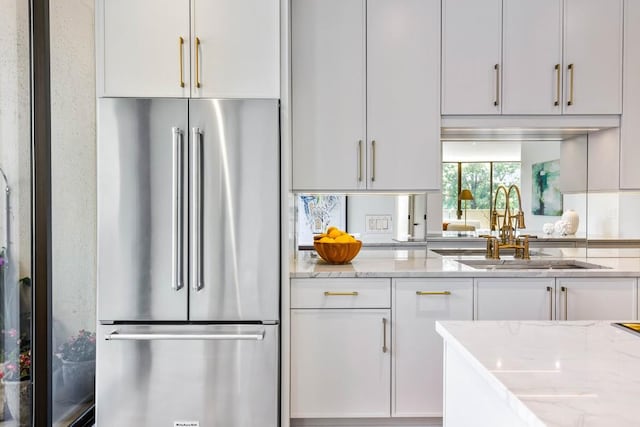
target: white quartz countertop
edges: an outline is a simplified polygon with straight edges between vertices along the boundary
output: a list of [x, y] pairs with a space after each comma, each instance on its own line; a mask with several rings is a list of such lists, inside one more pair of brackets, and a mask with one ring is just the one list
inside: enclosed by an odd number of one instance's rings
[[[363, 249], [351, 263], [343, 265], [331, 265], [318, 258], [314, 251], [299, 251], [296, 258], [291, 260], [290, 278], [343, 278], [366, 277], [636, 277], [640, 276], [640, 249], [590, 249], [580, 248], [542, 249], [542, 256], [531, 256], [532, 260], [538, 259], [549, 260], [574, 260], [602, 266], [607, 268], [595, 269], [575, 269], [559, 270], [555, 269], [539, 270], [515, 269], [502, 270], [478, 269], [463, 264], [457, 261], [474, 259], [482, 260], [485, 256], [442, 256], [424, 249], [395, 250]], [[509, 256], [504, 256], [503, 259], [508, 260]]]
[[530, 426], [611, 427], [640, 426], [640, 335], [636, 335], [611, 326], [611, 322], [577, 321], [560, 322], [554, 321], [444, 321], [436, 323], [436, 328], [447, 344], [453, 346], [487, 382], [490, 388]]

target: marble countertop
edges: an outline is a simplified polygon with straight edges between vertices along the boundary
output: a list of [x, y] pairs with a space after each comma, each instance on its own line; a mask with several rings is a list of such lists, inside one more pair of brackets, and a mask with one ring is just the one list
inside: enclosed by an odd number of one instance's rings
[[[553, 269], [537, 270], [517, 269], [501, 270], [481, 269], [470, 267], [457, 261], [464, 260], [483, 260], [485, 256], [442, 256], [423, 248], [402, 250], [362, 249], [351, 263], [343, 265], [331, 265], [318, 258], [314, 251], [299, 251], [296, 258], [291, 260], [290, 269], [290, 278], [313, 278], [396, 277], [640, 277], [640, 249], [602, 249], [568, 248], [543, 249], [540, 256], [531, 256], [532, 259], [557, 260], [575, 260], [605, 267], [600, 269], [573, 269], [561, 270]], [[501, 258], [509, 259], [508, 255]]]
[[436, 323], [436, 329], [448, 344], [455, 347], [507, 404], [531, 425], [601, 427], [640, 426], [640, 406], [637, 401], [640, 391], [640, 335], [636, 335], [611, 326], [611, 322], [577, 321], [560, 322], [548, 321], [477, 321], [473, 322], [444, 321]]

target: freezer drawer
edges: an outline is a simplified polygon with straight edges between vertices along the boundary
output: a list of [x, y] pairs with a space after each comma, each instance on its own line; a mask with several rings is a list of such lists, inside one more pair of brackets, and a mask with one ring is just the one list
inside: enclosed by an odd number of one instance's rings
[[96, 383], [96, 427], [127, 426], [178, 426], [182, 425], [208, 427], [265, 427], [278, 425], [278, 326], [242, 325], [99, 325]]

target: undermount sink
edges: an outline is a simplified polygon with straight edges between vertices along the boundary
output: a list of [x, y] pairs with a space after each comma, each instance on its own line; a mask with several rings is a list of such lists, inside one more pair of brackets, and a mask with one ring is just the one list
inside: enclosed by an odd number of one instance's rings
[[554, 270], [577, 269], [604, 269], [609, 267], [599, 265], [575, 260], [525, 260], [519, 259], [499, 260], [489, 259], [479, 260], [476, 259], [472, 260], [458, 260], [458, 262], [476, 269], [495, 270]]
[[[484, 256], [486, 253], [486, 249], [482, 248], [468, 248], [464, 249], [460, 248], [443, 248], [441, 249], [431, 249], [431, 251], [443, 256]], [[514, 249], [508, 248], [500, 249], [500, 253], [504, 255], [514, 255]], [[531, 250], [529, 255], [542, 256], [549, 256], [541, 251], [537, 251]]]

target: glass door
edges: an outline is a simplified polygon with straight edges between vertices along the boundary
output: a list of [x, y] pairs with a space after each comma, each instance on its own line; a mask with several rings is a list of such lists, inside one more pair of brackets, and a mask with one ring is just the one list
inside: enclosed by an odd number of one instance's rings
[[18, 0], [1, 0], [0, 5], [0, 218], [0, 374], [0, 426], [31, 426], [32, 386], [32, 262], [31, 153], [30, 28], [29, 2]]

